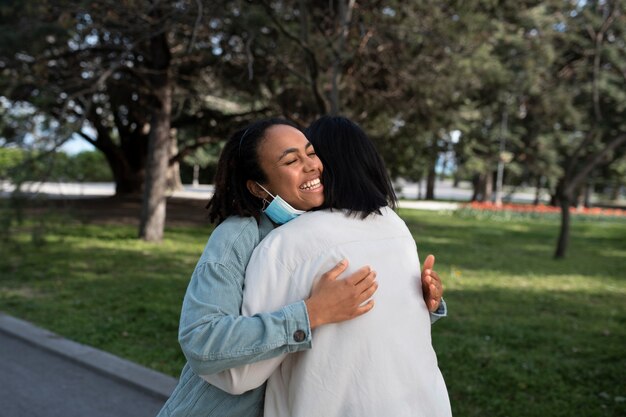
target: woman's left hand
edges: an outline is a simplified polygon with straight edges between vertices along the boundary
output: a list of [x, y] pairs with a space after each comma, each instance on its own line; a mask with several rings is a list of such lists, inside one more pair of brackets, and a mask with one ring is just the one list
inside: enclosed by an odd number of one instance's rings
[[438, 275], [433, 269], [435, 258], [431, 253], [424, 261], [421, 274], [421, 278], [424, 300], [430, 312], [435, 312], [439, 307], [443, 293], [443, 286], [441, 280]]

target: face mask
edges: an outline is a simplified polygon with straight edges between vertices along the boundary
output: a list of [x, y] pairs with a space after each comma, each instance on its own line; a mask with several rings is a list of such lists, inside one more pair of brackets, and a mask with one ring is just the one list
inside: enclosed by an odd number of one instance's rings
[[263, 211], [273, 222], [280, 225], [284, 224], [306, 212], [307, 211], [297, 210], [290, 205], [278, 195], [274, 196], [266, 189], [258, 183], [256, 183], [274, 199], [272, 201]]

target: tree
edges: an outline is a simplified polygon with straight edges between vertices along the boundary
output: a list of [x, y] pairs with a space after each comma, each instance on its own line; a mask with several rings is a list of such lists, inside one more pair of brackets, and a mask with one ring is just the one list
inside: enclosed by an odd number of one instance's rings
[[[219, 60], [214, 39], [222, 39], [225, 51], [231, 40], [220, 27], [218, 18], [206, 15], [203, 4], [148, 2], [139, 7], [133, 0], [121, 1], [103, 1], [86, 4], [80, 1], [66, 1], [62, 3], [12, 2], [4, 8], [3, 31], [9, 39], [3, 43], [2, 60], [6, 67], [1, 81], [3, 94], [14, 102], [26, 102], [89, 142], [105, 155], [115, 177], [117, 194], [137, 194], [146, 183], [140, 235], [149, 240], [158, 240], [161, 232], [147, 233], [145, 229], [161, 229], [164, 213], [165, 190], [162, 171], [177, 163], [188, 152], [184, 146], [179, 150], [179, 155], [171, 155], [171, 126], [182, 132], [188, 129], [197, 132], [196, 141], [185, 145], [193, 148], [221, 137], [224, 131], [232, 126], [221, 121], [239, 122], [236, 115], [206, 103], [203, 97], [207, 90], [220, 91], [221, 87], [213, 65]], [[237, 11], [223, 2], [211, 13], [228, 15]], [[26, 42], [32, 36], [29, 30], [37, 34], [37, 42]], [[232, 60], [243, 53], [234, 50]], [[147, 163], [149, 168], [147, 182], [145, 177]], [[151, 227], [153, 216], [157, 227]]]
[[561, 208], [561, 227], [554, 256], [558, 259], [565, 257], [570, 234], [570, 210], [580, 189], [594, 169], [615, 160], [626, 149], [626, 116], [623, 104], [626, 90], [625, 56], [626, 47], [623, 41], [626, 30], [626, 19], [619, 1], [607, 2], [590, 2], [577, 5], [565, 15], [571, 17], [563, 22], [565, 29], [557, 47], [564, 52], [559, 59], [559, 80], [571, 95], [572, 104], [578, 111], [577, 115], [567, 124], [560, 138], [563, 172], [556, 189], [556, 197]]

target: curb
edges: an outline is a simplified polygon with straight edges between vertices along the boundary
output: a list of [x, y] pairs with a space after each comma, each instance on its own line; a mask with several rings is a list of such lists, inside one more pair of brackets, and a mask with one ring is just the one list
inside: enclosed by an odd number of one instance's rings
[[417, 201], [411, 200], [398, 200], [398, 208], [411, 209], [423, 210], [440, 211], [452, 211], [456, 210], [461, 207], [462, 203], [449, 202], [427, 201], [421, 200]]
[[178, 381], [174, 378], [89, 346], [68, 340], [54, 333], [36, 326], [28, 322], [21, 320], [0, 312], [0, 331], [63, 357], [106, 376], [128, 384], [154, 396], [167, 400], [172, 392]]

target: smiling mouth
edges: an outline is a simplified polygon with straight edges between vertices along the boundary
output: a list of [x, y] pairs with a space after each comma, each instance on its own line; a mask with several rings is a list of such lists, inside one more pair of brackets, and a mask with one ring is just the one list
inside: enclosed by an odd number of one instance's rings
[[314, 179], [303, 184], [299, 187], [302, 191], [303, 190], [309, 191], [317, 189], [321, 187], [321, 182], [319, 178]]

